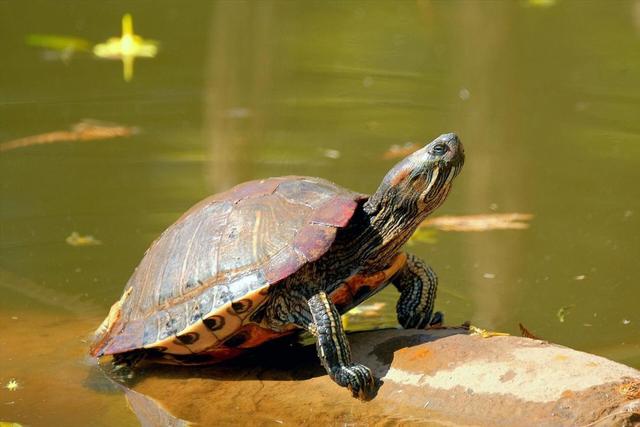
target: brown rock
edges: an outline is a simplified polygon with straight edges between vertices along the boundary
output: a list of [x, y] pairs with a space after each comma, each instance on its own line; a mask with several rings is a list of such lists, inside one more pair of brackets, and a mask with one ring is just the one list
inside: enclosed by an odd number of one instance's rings
[[292, 425], [419, 425], [448, 424], [481, 426], [508, 425], [624, 425], [639, 420], [640, 402], [620, 392], [621, 386], [640, 379], [639, 371], [600, 357], [535, 340], [510, 336], [487, 338], [466, 335], [462, 328], [426, 331], [386, 330], [351, 334], [354, 359], [367, 364], [382, 381], [378, 394], [372, 401], [364, 403], [352, 398], [347, 390], [339, 388], [326, 376], [317, 359], [314, 347], [282, 342], [270, 344], [248, 356], [225, 364], [202, 368], [193, 367], [177, 368], [153, 367], [139, 373], [135, 391], [153, 399], [146, 402], [163, 407], [177, 418], [204, 425], [236, 424], [269, 425], [277, 424]]

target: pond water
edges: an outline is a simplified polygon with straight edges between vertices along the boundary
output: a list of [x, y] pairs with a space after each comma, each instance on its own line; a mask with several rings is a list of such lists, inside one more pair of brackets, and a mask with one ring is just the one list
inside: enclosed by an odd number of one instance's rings
[[[640, 289], [637, 277], [640, 233], [640, 1], [598, 2], [565, 1], [439, 2], [425, 0], [396, 2], [190, 2], [189, 7], [173, 2], [39, 2], [0, 1], [0, 50], [6, 54], [0, 69], [0, 143], [45, 134], [0, 153], [0, 420], [30, 425], [137, 425], [138, 420], [126, 407], [122, 393], [95, 374], [95, 363], [86, 355], [88, 335], [104, 317], [149, 244], [188, 207], [208, 195], [249, 179], [290, 174], [317, 175], [358, 191], [371, 193], [394, 162], [383, 155], [393, 144], [424, 143], [445, 132], [457, 132], [465, 143], [467, 162], [448, 199], [436, 215], [472, 215], [516, 212], [533, 214], [529, 229], [436, 233], [427, 241], [417, 241], [407, 249], [429, 261], [440, 276], [438, 307], [451, 325], [470, 320], [473, 325], [519, 335], [518, 322], [546, 340], [598, 354], [640, 369]], [[57, 49], [28, 41], [31, 34], [77, 37], [94, 44], [119, 35], [121, 17], [131, 12], [135, 33], [160, 42], [155, 58], [136, 58], [131, 81], [124, 81], [122, 61], [98, 60], [81, 48]], [[382, 308], [376, 316], [350, 315], [347, 327], [356, 330], [395, 326], [395, 289], [386, 289], [369, 303]], [[130, 130], [123, 136], [69, 140], [73, 124], [113, 122]], [[97, 239], [96, 245], [71, 245], [65, 240], [74, 232]], [[19, 386], [13, 391], [4, 387], [14, 378]]]

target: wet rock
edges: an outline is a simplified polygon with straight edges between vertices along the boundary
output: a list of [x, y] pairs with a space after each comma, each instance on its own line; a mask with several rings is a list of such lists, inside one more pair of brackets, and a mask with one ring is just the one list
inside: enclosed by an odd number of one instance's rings
[[314, 346], [276, 342], [248, 356], [223, 365], [179, 368], [153, 367], [139, 373], [133, 389], [153, 399], [177, 418], [204, 425], [223, 424], [287, 424], [291, 425], [346, 424], [369, 425], [451, 423], [481, 425], [604, 425], [632, 423], [640, 403], [637, 398], [621, 392], [624, 385], [640, 380], [640, 371], [599, 357], [541, 341], [510, 336], [487, 338], [468, 336], [462, 328], [426, 331], [383, 330], [350, 335], [354, 360], [367, 364], [383, 382], [373, 401], [364, 403], [352, 398], [347, 390], [341, 389], [328, 378], [317, 359]]

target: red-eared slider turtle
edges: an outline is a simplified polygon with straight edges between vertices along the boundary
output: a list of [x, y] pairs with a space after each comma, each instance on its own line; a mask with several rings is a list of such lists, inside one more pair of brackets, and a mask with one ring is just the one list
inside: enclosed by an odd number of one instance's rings
[[130, 364], [142, 359], [181, 364], [211, 363], [227, 359], [271, 339], [302, 329], [316, 337], [319, 358], [328, 373], [335, 382], [350, 389], [354, 395], [364, 399], [370, 396], [376, 383], [368, 367], [352, 362], [348, 343], [339, 315], [391, 282], [401, 291], [396, 311], [399, 322], [404, 328], [425, 328], [432, 320], [437, 278], [431, 268], [414, 256], [399, 251], [424, 218], [443, 203], [464, 161], [463, 147], [455, 134], [445, 134], [398, 163], [385, 177], [372, 197], [356, 193], [319, 178], [290, 176], [249, 182], [203, 200], [188, 211], [153, 243], [130, 279], [120, 300], [113, 305], [106, 319], [98, 329], [90, 351], [93, 356], [114, 355], [114, 362]]

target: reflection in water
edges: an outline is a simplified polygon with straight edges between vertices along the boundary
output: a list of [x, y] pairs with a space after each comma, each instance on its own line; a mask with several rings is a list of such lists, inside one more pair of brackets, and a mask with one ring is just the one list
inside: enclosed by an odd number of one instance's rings
[[205, 83], [205, 102], [204, 106], [206, 137], [209, 158], [207, 176], [212, 193], [217, 193], [247, 179], [247, 175], [240, 175], [236, 169], [246, 170], [255, 156], [252, 142], [264, 140], [264, 129], [267, 112], [263, 111], [264, 105], [270, 96], [271, 84], [271, 69], [275, 54], [272, 38], [272, 10], [275, 6], [270, 2], [216, 2], [213, 14], [210, 38], [211, 42], [207, 76]]
[[162, 403], [152, 398], [128, 388], [122, 386], [128, 404], [130, 408], [135, 414], [139, 421], [142, 427], [157, 427], [161, 426], [168, 427], [185, 427], [191, 425], [191, 423], [182, 419], [173, 416]]
[[[528, 164], [523, 152], [512, 153], [505, 165], [506, 159], [497, 153], [506, 151], [511, 144], [519, 124], [514, 105], [520, 82], [508, 71], [515, 61], [511, 23], [518, 10], [517, 3], [504, 2], [485, 7], [479, 3], [459, 3], [453, 8], [460, 25], [450, 27], [451, 46], [454, 77], [452, 81], [467, 88], [474, 95], [458, 110], [456, 123], [467, 131], [461, 137], [472, 141], [471, 147], [491, 147], [491, 150], [469, 150], [470, 169], [465, 172], [471, 179], [467, 180], [467, 205], [480, 207], [479, 211], [484, 211], [502, 197], [506, 191], [510, 206], [518, 210], [525, 208], [525, 203], [518, 203], [526, 193], [526, 188], [523, 184]], [[521, 260], [511, 255], [523, 252], [521, 239], [496, 244], [473, 234], [467, 241], [464, 255], [479, 270], [470, 270], [466, 281], [476, 305], [471, 322], [493, 329], [499, 329], [506, 319], [506, 307], [513, 306], [517, 297], [512, 287], [496, 285], [496, 281], [484, 279], [481, 273], [499, 270], [506, 279], [519, 276]], [[468, 44], [467, 34], [483, 33], [483, 37], [474, 44]], [[509, 179], [509, 188], [492, 185], [497, 179]], [[501, 116], [501, 126], [496, 126], [495, 115]], [[487, 19], [495, 20], [494, 24], [487, 27]], [[499, 86], [493, 83], [500, 80]]]

